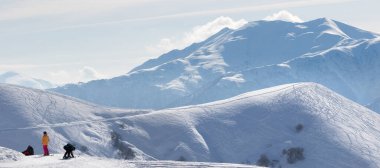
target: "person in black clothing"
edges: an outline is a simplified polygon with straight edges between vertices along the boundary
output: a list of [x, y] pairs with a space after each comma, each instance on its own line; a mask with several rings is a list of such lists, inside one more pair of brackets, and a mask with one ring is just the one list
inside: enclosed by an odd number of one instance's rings
[[75, 148], [72, 144], [68, 143], [68, 144], [64, 146], [64, 148], [66, 151], [63, 158], [66, 159], [70, 158], [74, 158], [73, 152], [75, 149]]
[[25, 151], [21, 152], [26, 156], [34, 155], [34, 150], [32, 146], [28, 145], [27, 149]]

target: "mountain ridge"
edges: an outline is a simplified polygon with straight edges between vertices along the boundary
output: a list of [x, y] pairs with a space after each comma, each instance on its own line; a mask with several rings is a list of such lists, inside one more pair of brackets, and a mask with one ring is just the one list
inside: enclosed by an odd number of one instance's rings
[[[93, 81], [79, 85], [67, 85], [51, 90], [100, 104], [110, 106], [133, 108], [147, 108], [158, 109], [209, 102], [223, 99], [249, 91], [287, 83], [300, 82], [319, 82], [354, 100], [363, 104], [369, 104], [378, 92], [372, 93], [380, 82], [375, 75], [379, 71], [376, 65], [380, 62], [378, 35], [326, 18], [322, 18], [302, 23], [296, 23], [281, 21], [260, 21], [250, 22], [237, 30], [225, 29], [204, 41], [194, 44], [187, 48], [170, 52], [156, 59], [150, 60], [125, 75], [106, 80]], [[367, 76], [364, 81], [367, 88], [355, 84], [361, 76]], [[306, 64], [311, 64], [316, 67], [327, 68], [327, 74], [319, 73], [325, 69], [311, 68]], [[348, 76], [346, 72], [354, 72], [351, 70], [357, 70], [355, 79]], [[268, 71], [272, 71], [277, 77], [264, 76]], [[328, 54], [330, 59], [316, 59], [315, 55], [323, 57]], [[298, 70], [293, 70], [287, 63], [296, 64]], [[337, 78], [345, 88], [338, 89], [339, 82], [332, 78]], [[256, 72], [241, 74], [247, 72], [253, 68]], [[290, 76], [289, 80], [285, 79], [281, 75]], [[308, 71], [308, 76], [302, 71]], [[325, 81], [318, 80], [325, 77]], [[262, 76], [255, 76], [262, 73]], [[279, 71], [277, 75], [274, 71]]]
[[[375, 158], [380, 156], [374, 153], [367, 157], [365, 153], [359, 152], [359, 144], [366, 143], [371, 147], [364, 150], [378, 151], [380, 147], [377, 142], [370, 141], [362, 141], [360, 137], [370, 136], [375, 138], [379, 133], [380, 127], [377, 123], [380, 119], [380, 115], [346, 98], [337, 94], [321, 85], [313, 83], [299, 83], [278, 86], [245, 93], [228, 99], [209, 103], [161, 110], [148, 114], [133, 116], [122, 121], [127, 125], [124, 136], [129, 137], [130, 142], [157, 159], [166, 159], [173, 160], [182, 156], [188, 160], [196, 160], [200, 161], [209, 160], [223, 162], [246, 162], [255, 163], [262, 155], [266, 155], [270, 161], [275, 160], [274, 166], [293, 167], [374, 167], [379, 164]], [[289, 164], [283, 151], [291, 148], [303, 148], [305, 159], [294, 164]], [[144, 129], [143, 132], [127, 131], [134, 128]], [[302, 131], [297, 132], [296, 127], [302, 124]]]

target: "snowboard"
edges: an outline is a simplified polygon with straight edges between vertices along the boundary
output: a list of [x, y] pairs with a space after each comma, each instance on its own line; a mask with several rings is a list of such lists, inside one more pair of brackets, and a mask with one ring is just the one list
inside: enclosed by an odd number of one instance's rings
[[63, 158], [60, 160], [68, 160], [76, 158], [76, 156], [73, 157]]

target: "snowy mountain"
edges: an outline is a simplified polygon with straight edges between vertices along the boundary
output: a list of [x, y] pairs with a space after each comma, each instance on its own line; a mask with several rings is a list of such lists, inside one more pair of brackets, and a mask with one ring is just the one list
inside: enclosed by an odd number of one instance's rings
[[126, 75], [107, 80], [98, 80], [78, 85], [72, 84], [53, 89], [54, 91], [104, 105], [111, 106], [134, 108], [149, 108], [158, 109], [210, 102], [227, 98], [250, 91], [293, 82], [315, 82], [320, 83], [349, 98], [362, 104], [368, 104], [380, 95], [380, 53], [380, 40], [379, 35], [356, 28], [337, 21], [324, 18], [302, 23], [296, 23], [281, 21], [259, 21], [251, 22], [237, 30], [224, 29], [201, 43], [194, 44], [182, 50], [175, 50], [163, 55], [156, 59], [152, 59], [137, 67]]
[[134, 151], [135, 159], [149, 159], [150, 157], [146, 155], [132, 145], [122, 141], [117, 133], [113, 131], [113, 128], [106, 123], [103, 116], [109, 113], [116, 115], [122, 111], [124, 116], [146, 113], [143, 111], [130, 111], [126, 110], [110, 109], [98, 106], [76, 99], [40, 90], [27, 88], [13, 85], [0, 84], [0, 107], [1, 111], [0, 118], [0, 145], [9, 148], [19, 151], [25, 150], [28, 145], [34, 146], [35, 153], [42, 153], [41, 141], [42, 131], [47, 131], [51, 141], [49, 148], [52, 153], [60, 153], [64, 151], [62, 147], [69, 142], [76, 145], [79, 152], [92, 155], [115, 158], [123, 158], [127, 157], [127, 153]]
[[24, 155], [23, 154], [17, 151], [16, 151], [6, 148], [0, 146], [0, 163], [6, 162], [9, 161], [17, 161], [22, 160], [20, 159], [24, 158]]
[[[158, 159], [164, 159], [175, 160], [181, 157], [186, 160], [243, 163], [255, 163], [265, 155], [273, 166], [292, 167], [380, 167], [380, 115], [320, 85], [311, 83], [300, 83], [279, 86], [247, 93], [228, 99], [211, 103], [163, 110], [141, 115], [131, 116], [120, 121], [124, 126], [120, 127], [128, 141], [148, 154]], [[289, 159], [297, 160], [291, 165]], [[298, 161], [295, 157], [298, 150]]]
[[40, 89], [46, 89], [56, 87], [56, 85], [44, 80], [32, 78], [28, 76], [17, 73], [15, 72], [9, 71], [0, 74], [0, 83], [4, 83], [17, 85], [31, 88]]
[[42, 153], [40, 146], [41, 132], [46, 130], [50, 136], [51, 142], [50, 146], [52, 153], [63, 153], [62, 146], [68, 142], [75, 143], [78, 149], [77, 153], [112, 158], [128, 158], [129, 154], [134, 153], [134, 160], [180, 160], [209, 162], [242, 163], [288, 167], [380, 167], [380, 115], [320, 85], [312, 83], [297, 83], [278, 86], [261, 90], [250, 92], [224, 100], [205, 104], [153, 111], [129, 110], [107, 108], [95, 105], [73, 98], [49, 92], [10, 85], [0, 85], [0, 107], [2, 111], [0, 119], [0, 146], [22, 151], [30, 144], [35, 147], [36, 153]]

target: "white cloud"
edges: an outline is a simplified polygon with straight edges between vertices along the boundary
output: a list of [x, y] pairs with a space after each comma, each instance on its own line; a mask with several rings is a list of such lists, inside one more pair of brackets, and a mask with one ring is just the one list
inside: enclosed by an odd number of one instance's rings
[[178, 48], [178, 46], [179, 44], [176, 45], [175, 42], [176, 41], [171, 38], [164, 38], [160, 40], [158, 44], [146, 47], [146, 50], [152, 54], [156, 55], [160, 55], [171, 50]]
[[61, 71], [54, 72], [50, 72], [49, 75], [49, 80], [55, 82], [53, 83], [62, 84], [67, 83], [67, 81], [72, 81], [71, 75], [67, 72], [63, 70], [59, 70]]
[[102, 75], [95, 70], [95, 69], [91, 67], [86, 66], [84, 67], [83, 68], [79, 70], [80, 77], [80, 81], [85, 82], [92, 80], [98, 79], [102, 77], [104, 75]]
[[301, 20], [298, 16], [294, 15], [291, 13], [285, 10], [282, 10], [278, 12], [264, 18], [264, 20], [272, 21], [277, 20], [287, 21], [290, 22], [294, 22], [298, 23], [299, 22], [303, 22], [303, 20]]
[[227, 17], [221, 16], [212, 21], [207, 23], [204, 25], [197, 26], [195, 27], [189, 32], [184, 33], [183, 37], [181, 38], [165, 38], [161, 39], [159, 43], [157, 45], [153, 46], [148, 46], [147, 49], [150, 52], [154, 54], [161, 54], [165, 52], [167, 52], [174, 49], [180, 49], [185, 47], [193, 43], [201, 42], [214, 34], [227, 27], [231, 29], [236, 29], [242, 26], [247, 23], [247, 21], [243, 19], [239, 20], [236, 21], [229, 17]]
[[86, 66], [78, 70], [70, 71], [64, 70], [60, 70], [55, 72], [51, 72], [50, 71], [49, 76], [47, 79], [50, 81], [52, 81], [57, 84], [77, 83], [78, 82], [87, 82], [91, 80], [94, 80], [99, 79], [104, 77], [105, 76], [98, 72], [93, 68], [88, 66]]
[[210, 22], [204, 25], [198, 26], [195, 27], [191, 32], [187, 33], [186, 34], [184, 39], [183, 40], [185, 44], [189, 44], [202, 41], [226, 27], [230, 28], [231, 29], [235, 29], [239, 28], [245, 24], [247, 23], [247, 21], [243, 19], [236, 21], [235, 22], [232, 18], [228, 17], [221, 16]]

